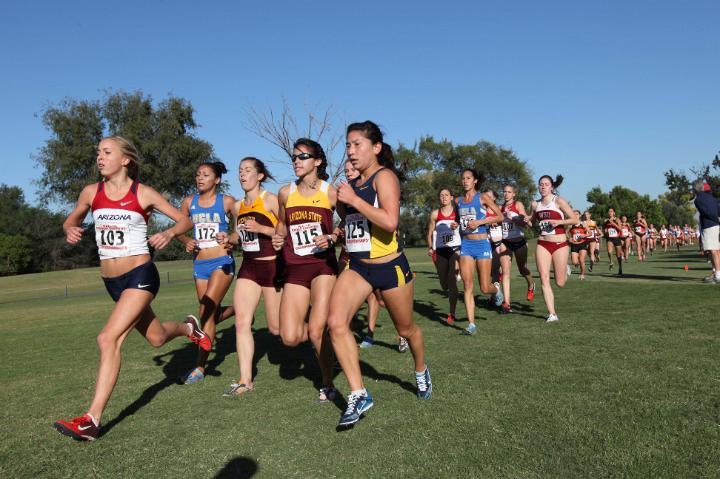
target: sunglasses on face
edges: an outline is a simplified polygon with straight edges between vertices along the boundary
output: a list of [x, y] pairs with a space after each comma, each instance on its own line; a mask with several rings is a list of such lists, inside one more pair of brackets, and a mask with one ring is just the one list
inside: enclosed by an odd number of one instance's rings
[[301, 160], [305, 160], [310, 159], [315, 157], [309, 153], [304, 152], [298, 154], [290, 155], [291, 163], [294, 163], [297, 159]]

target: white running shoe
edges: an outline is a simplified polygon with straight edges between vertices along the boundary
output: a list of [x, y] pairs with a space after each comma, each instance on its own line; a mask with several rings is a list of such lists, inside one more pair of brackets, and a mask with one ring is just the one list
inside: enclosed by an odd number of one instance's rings
[[547, 317], [546, 322], [547, 323], [559, 321], [559, 319], [557, 315], [551, 314]]

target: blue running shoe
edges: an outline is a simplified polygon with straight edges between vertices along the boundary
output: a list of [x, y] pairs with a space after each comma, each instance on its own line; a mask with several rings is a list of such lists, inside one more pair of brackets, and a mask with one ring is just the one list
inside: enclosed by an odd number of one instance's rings
[[415, 372], [416, 381], [418, 390], [417, 391], [417, 398], [425, 400], [429, 399], [432, 393], [432, 384], [430, 375], [429, 370], [426, 365], [425, 371], [419, 373]]
[[467, 335], [474, 335], [476, 332], [476, 324], [474, 323], [470, 323], [462, 332], [462, 334]]
[[374, 405], [372, 397], [368, 391], [364, 394], [357, 394], [359, 395], [352, 394], [348, 396], [347, 407], [345, 411], [341, 417], [338, 426], [348, 426], [356, 423], [360, 418], [363, 413], [370, 409]]
[[502, 289], [499, 282], [495, 282], [493, 286], [496, 286], [497, 290], [493, 297], [494, 299], [494, 303], [496, 307], [500, 307], [504, 301], [504, 295], [502, 291]]
[[369, 336], [365, 336], [359, 346], [360, 348], [364, 349], [372, 347], [374, 345], [374, 341], [373, 337]]
[[181, 378], [181, 382], [186, 385], [190, 385], [198, 383], [204, 380], [204, 375], [203, 371], [199, 368], [195, 368], [189, 372]]

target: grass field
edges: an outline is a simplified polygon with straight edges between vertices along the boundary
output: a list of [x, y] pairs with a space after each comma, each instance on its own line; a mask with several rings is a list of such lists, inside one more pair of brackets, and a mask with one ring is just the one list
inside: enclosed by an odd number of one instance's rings
[[[533, 304], [524, 301], [524, 281], [513, 272], [514, 315], [504, 316], [479, 307], [479, 333], [472, 338], [457, 334], [466, 323], [461, 303], [457, 328], [439, 322], [448, 310], [425, 250], [409, 250], [410, 261], [417, 273], [415, 312], [425, 336], [435, 395], [425, 403], [415, 399], [411, 356], [394, 351], [395, 335], [385, 311], [381, 311], [376, 346], [360, 352], [365, 380], [375, 399], [375, 407], [351, 430], [336, 432], [341, 405], [317, 405], [314, 383], [317, 374], [309, 347], [286, 349], [268, 335], [261, 313], [256, 324], [256, 390], [235, 401], [220, 397], [238, 373], [232, 322], [222, 324], [204, 385], [178, 386], [175, 379], [189, 368], [195, 355], [192, 345], [183, 338], [154, 350], [135, 332], [125, 341], [122, 374], [104, 417], [104, 435], [95, 443], [78, 443], [55, 432], [50, 424], [83, 413], [91, 400], [98, 356], [94, 341], [112, 306], [94, 269], [0, 279], [0, 388], [3, 402], [0, 477], [472, 477], [720, 477], [720, 286], [700, 283], [709, 267], [693, 248], [657, 255], [640, 265], [632, 257], [622, 279], [608, 273], [606, 258], [583, 283], [574, 275], [555, 297], [560, 323], [544, 324], [546, 311], [540, 294]], [[180, 319], [197, 308], [189, 261], [158, 265], [164, 279], [168, 271], [188, 280], [164, 282], [153, 307], [163, 319]], [[336, 385], [347, 394], [345, 378], [340, 373]], [[72, 293], [63, 298], [66, 283]]]

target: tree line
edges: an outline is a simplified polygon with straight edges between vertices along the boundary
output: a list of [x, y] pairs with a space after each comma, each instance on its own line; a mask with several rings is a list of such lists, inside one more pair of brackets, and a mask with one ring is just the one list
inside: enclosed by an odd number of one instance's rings
[[[4, 219], [0, 227], [0, 275], [7, 275], [94, 266], [98, 264], [92, 222], [86, 225], [87, 231], [79, 245], [66, 245], [62, 224], [66, 215], [65, 209], [74, 203], [84, 185], [101, 180], [94, 161], [98, 142], [107, 135], [118, 134], [132, 141], [141, 153], [140, 180], [150, 185], [176, 204], [195, 191], [195, 170], [201, 162], [218, 160], [211, 144], [198, 137], [194, 109], [188, 100], [172, 96], [157, 102], [143, 92], [105, 92], [100, 100], [66, 99], [45, 109], [40, 120], [51, 134], [34, 158], [42, 173], [37, 183], [42, 204], [60, 204], [58, 211], [51, 211], [46, 207], [29, 205], [19, 187], [0, 185], [0, 213]], [[472, 167], [483, 174], [483, 188], [498, 191], [507, 182], [517, 185], [518, 199], [528, 204], [537, 191], [531, 167], [511, 149], [485, 141], [468, 144], [455, 144], [449, 140], [425, 136], [410, 146], [401, 143], [395, 150], [396, 163], [405, 177], [402, 184], [403, 198], [400, 227], [404, 243], [409, 246], [424, 244], [428, 214], [438, 204], [437, 195], [440, 188], [447, 187], [459, 195], [461, 171]], [[644, 212], [649, 222], [681, 224], [692, 222], [690, 181], [685, 173], [671, 170], [665, 173], [668, 192], [655, 199], [618, 185], [605, 194], [598, 186], [586, 194], [594, 218], [603, 218], [610, 206], [629, 217], [639, 210]], [[344, 133], [334, 130], [331, 109], [306, 115], [307, 125], [301, 125], [284, 100], [281, 112], [249, 110], [247, 128], [287, 153], [287, 142], [298, 136], [311, 137], [325, 144], [333, 180], [338, 180], [345, 157], [343, 148], [338, 148]], [[720, 162], [716, 157], [714, 162], [695, 174], [716, 186], [715, 191], [720, 187]], [[189, 257], [177, 241], [155, 255], [156, 260], [185, 259]], [[153, 231], [163, 226], [164, 219], [153, 217], [149, 230]]]

